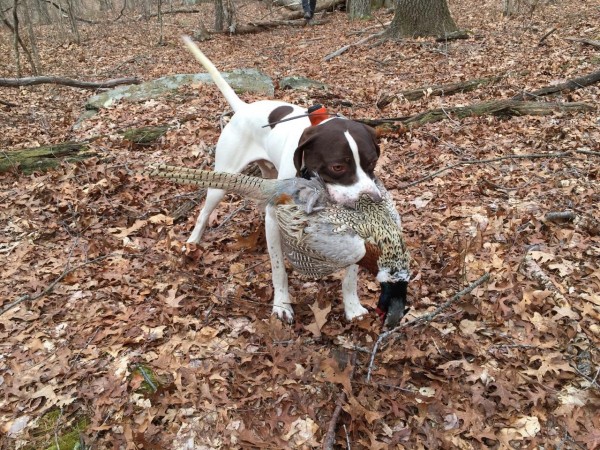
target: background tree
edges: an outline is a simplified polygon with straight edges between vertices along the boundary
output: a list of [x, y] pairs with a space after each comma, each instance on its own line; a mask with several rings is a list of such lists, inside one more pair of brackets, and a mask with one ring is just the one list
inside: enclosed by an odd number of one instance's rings
[[361, 19], [365, 19], [371, 17], [371, 4], [370, 0], [348, 0], [348, 12], [350, 20]]
[[425, 36], [431, 36], [446, 35], [459, 30], [451, 16], [446, 0], [397, 0], [396, 5], [395, 14], [388, 30], [389, 36], [395, 38]]

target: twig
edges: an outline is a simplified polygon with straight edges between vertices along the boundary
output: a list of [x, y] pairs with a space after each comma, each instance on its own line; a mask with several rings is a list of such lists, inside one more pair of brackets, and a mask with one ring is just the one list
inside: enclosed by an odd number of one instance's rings
[[[347, 396], [346, 392], [342, 390], [342, 392], [340, 393], [336, 402], [336, 406], [329, 424], [328, 429], [322, 444], [322, 450], [331, 450], [334, 448], [336, 431], [337, 422], [341, 413], [343, 405], [346, 402]], [[356, 360], [357, 354], [353, 352], [352, 361], [351, 359], [352, 369], [349, 377], [352, 381], [356, 364]], [[348, 443], [348, 436], [346, 431], [346, 438]]]
[[384, 30], [368, 36], [354, 43], [346, 45], [324, 57], [323, 60], [328, 61], [335, 57], [340, 55], [346, 51], [351, 47], [360, 45], [372, 39], [383, 35], [387, 31]]
[[51, 292], [58, 283], [65, 277], [69, 274], [79, 269], [88, 265], [93, 264], [100, 261], [110, 257], [117, 256], [117, 252], [101, 256], [92, 260], [87, 261], [74, 267], [69, 269], [67, 264], [67, 267], [61, 275], [56, 279], [43, 291], [39, 294], [32, 296], [28, 294], [23, 295], [16, 300], [4, 307], [0, 312], [0, 316], [2, 315], [19, 304], [27, 300], [34, 301], [41, 297], [42, 297]]
[[19, 105], [6, 101], [0, 99], [0, 104], [9, 107], [16, 107]]
[[344, 424], [343, 423], [343, 427], [345, 434], [346, 438], [347, 450], [351, 450], [351, 447], [350, 440], [346, 425]]
[[248, 201], [244, 200], [241, 206], [240, 206], [226, 216], [222, 221], [216, 228], [216, 229], [220, 229], [222, 227], [227, 223], [239, 212], [247, 208], [247, 202]]
[[540, 45], [553, 33], [558, 29], [555, 27], [550, 30], [541, 37], [538, 43], [538, 45]]
[[433, 178], [444, 172], [463, 165], [480, 164], [495, 162], [510, 159], [525, 159], [548, 158], [562, 158], [572, 156], [571, 150], [559, 153], [535, 154], [515, 155], [511, 155], [494, 158], [479, 160], [467, 160], [458, 162], [445, 167], [422, 178], [402, 186], [396, 187], [396, 189], [405, 189]]
[[395, 334], [399, 335], [399, 331], [405, 328], [429, 322], [457, 301], [463, 296], [469, 293], [490, 279], [490, 273], [486, 273], [469, 286], [457, 293], [451, 298], [432, 312], [400, 325], [391, 330], [385, 332], [380, 335], [373, 347], [367, 373], [366, 381], [370, 382], [373, 365], [377, 351], [382, 342], [386, 340], [390, 336]]

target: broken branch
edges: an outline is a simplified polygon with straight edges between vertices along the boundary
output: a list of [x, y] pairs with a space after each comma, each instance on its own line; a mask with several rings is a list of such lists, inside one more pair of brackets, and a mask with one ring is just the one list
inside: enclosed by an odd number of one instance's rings
[[[342, 392], [340, 393], [336, 402], [336, 407], [333, 413], [329, 424], [328, 429], [322, 444], [322, 450], [331, 450], [334, 448], [336, 431], [337, 422], [341, 413], [344, 403], [346, 402], [347, 396], [346, 392], [342, 390]], [[352, 380], [354, 373], [356, 365], [356, 360], [357, 354], [353, 352], [352, 361], [351, 359], [352, 369], [348, 379]]]
[[562, 112], [575, 111], [592, 111], [596, 109], [596, 106], [581, 102], [541, 102], [510, 100], [492, 100], [478, 103], [462, 107], [451, 107], [434, 109], [413, 116], [393, 118], [371, 119], [360, 120], [361, 122], [374, 127], [381, 125], [398, 123], [410, 128], [447, 119], [447, 118], [452, 117], [459, 120], [464, 118], [491, 115], [505, 117], [528, 115], [533, 115], [540, 116], [553, 114], [558, 111]]
[[52, 76], [33, 76], [35, 77], [13, 78], [0, 78], [0, 86], [9, 87], [17, 87], [44, 84], [53, 84], [64, 85], [78, 88], [89, 89], [108, 88], [120, 85], [129, 84], [139, 84], [141, 81], [137, 78], [133, 77], [113, 79], [111, 80], [96, 82], [82, 81], [60, 77]]
[[534, 98], [559, 93], [564, 93], [576, 90], [596, 83], [600, 81], [600, 70], [584, 76], [571, 79], [563, 83], [551, 86], [547, 86], [536, 90], [532, 92], [526, 92], [513, 96], [512, 99], [519, 101], [524, 100], [527, 98]]
[[414, 89], [401, 91], [396, 94], [387, 95], [382, 97], [377, 103], [377, 108], [383, 108], [397, 98], [403, 98], [412, 101], [417, 100], [425, 96], [449, 96], [457, 93], [470, 92], [482, 86], [496, 83], [503, 79], [504, 75], [475, 79], [459, 82], [440, 85], [422, 86]]
[[469, 293], [484, 283], [488, 281], [490, 277], [490, 273], [486, 273], [469, 286], [457, 293], [451, 298], [432, 312], [424, 315], [405, 323], [399, 325], [393, 329], [385, 332], [380, 335], [373, 347], [367, 374], [366, 381], [370, 383], [372, 369], [377, 351], [382, 342], [383, 342], [393, 335], [400, 336], [399, 331], [405, 328], [427, 323], [433, 320], [437, 316], [459, 300], [463, 296]]
[[58, 283], [65, 277], [69, 274], [79, 269], [88, 265], [93, 264], [110, 257], [117, 256], [117, 253], [110, 253], [112, 254], [103, 255], [94, 259], [87, 261], [76, 266], [71, 268], [67, 267], [60, 276], [53, 281], [49, 286], [40, 293], [34, 296], [31, 296], [28, 294], [23, 295], [11, 303], [7, 305], [0, 310], [0, 316], [24, 301], [34, 301], [42, 297], [51, 292]]

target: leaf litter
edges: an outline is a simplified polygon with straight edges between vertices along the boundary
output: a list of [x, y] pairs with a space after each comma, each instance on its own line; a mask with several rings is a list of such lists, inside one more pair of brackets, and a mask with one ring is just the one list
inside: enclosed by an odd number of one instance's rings
[[[199, 85], [145, 103], [118, 103], [72, 129], [88, 92], [49, 85], [2, 91], [2, 99], [21, 105], [8, 114], [3, 110], [2, 146], [13, 149], [100, 136], [90, 144], [102, 156], [45, 173], [1, 175], [0, 299], [2, 309], [25, 295], [30, 296], [0, 316], [0, 447], [5, 448], [45, 448], [54, 445], [54, 435], [85, 424], [81, 441], [96, 448], [313, 448], [321, 445], [341, 391], [346, 394], [335, 437], [337, 445], [355, 448], [599, 448], [600, 239], [598, 233], [598, 157], [600, 137], [598, 111], [546, 116], [451, 118], [409, 130], [384, 130], [380, 137], [383, 152], [378, 173], [397, 201], [414, 261], [409, 320], [432, 311], [485, 272], [492, 278], [426, 325], [404, 328], [401, 337], [377, 352], [370, 383], [365, 381], [370, 353], [381, 330], [375, 314], [354, 323], [346, 323], [339, 298], [340, 276], [308, 283], [290, 274], [296, 317], [291, 327], [270, 317], [272, 287], [260, 211], [230, 194], [221, 204], [203, 241], [182, 254], [180, 249], [192, 227], [201, 199], [194, 189], [136, 177], [135, 170], [154, 162], [211, 167], [221, 114], [229, 108], [215, 88]], [[222, 71], [253, 66], [276, 78], [301, 74], [329, 84], [330, 91], [276, 91], [276, 98], [308, 106], [315, 100], [351, 118], [403, 117], [430, 109], [504, 98], [581, 75], [598, 67], [597, 51], [562, 38], [575, 35], [598, 39], [597, 7], [581, 2], [544, 3], [532, 15], [503, 20], [498, 4], [477, 5], [461, 0], [449, 3], [455, 19], [474, 34], [470, 40], [443, 43], [415, 39], [354, 48], [324, 64], [322, 57], [357, 39], [353, 32], [392, 18], [381, 11], [370, 21], [352, 23], [341, 13], [330, 14], [325, 25], [301, 28], [284, 27], [255, 35], [217, 36], [201, 46]], [[82, 26], [86, 44], [57, 50], [44, 60], [49, 73], [92, 78], [137, 75], [149, 79], [173, 73], [191, 73], [201, 70], [180, 44], [179, 35], [194, 30], [194, 18], [172, 15], [164, 48], [149, 44], [157, 29], [113, 23], [98, 36], [92, 25]], [[507, 74], [501, 82], [472, 92], [443, 97], [427, 96], [413, 102], [396, 100], [379, 111], [375, 105], [381, 93], [500, 74]], [[171, 124], [157, 144], [133, 146], [119, 135], [123, 129]], [[378, 295], [372, 279], [361, 273], [359, 294], [365, 306], [374, 309]], [[462, 165], [428, 176], [459, 162], [566, 151], [568, 157], [503, 159], [493, 162]], [[564, 100], [599, 104], [599, 86], [592, 86], [566, 94]], [[575, 220], [562, 223], [545, 220], [547, 212], [573, 211]], [[192, 201], [190, 212], [176, 219], [173, 211]], [[560, 29], [538, 46], [539, 39], [552, 26]], [[9, 55], [8, 39], [1, 39], [0, 50]], [[0, 63], [1, 72], [10, 74], [9, 61]], [[45, 55], [53, 44], [39, 40]], [[94, 68], [91, 55], [102, 56]]]

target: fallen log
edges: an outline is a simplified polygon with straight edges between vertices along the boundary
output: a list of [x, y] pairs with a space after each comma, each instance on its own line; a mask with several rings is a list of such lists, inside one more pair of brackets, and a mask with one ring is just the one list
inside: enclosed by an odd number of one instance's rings
[[600, 69], [599, 71], [593, 72], [587, 75], [568, 80], [567, 82], [551, 86], [547, 86], [531, 92], [523, 92], [512, 97], [513, 100], [523, 100], [559, 93], [564, 93], [576, 90], [599, 82], [600, 80]]
[[563, 38], [568, 41], [581, 43], [599, 48], [600, 48], [600, 40], [595, 40], [582, 38], [570, 37]]
[[[271, 21], [253, 22], [243, 25], [237, 25], [234, 34], [238, 35], [243, 34], [250, 34], [265, 31], [282, 26], [294, 26], [298, 27], [302, 26], [306, 26], [306, 21], [303, 19], [299, 20], [288, 20], [279, 20]], [[312, 24], [322, 24], [328, 21], [313, 21]], [[216, 33], [230, 33], [227, 29]]]
[[[103, 136], [99, 135], [80, 142], [67, 142], [17, 150], [0, 150], [0, 174], [13, 170], [28, 174], [37, 171], [45, 171], [53, 168], [64, 162], [77, 162], [91, 157], [98, 156], [98, 153], [90, 148], [89, 144]], [[124, 130], [121, 134], [128, 144], [130, 149], [139, 149], [156, 142], [169, 129], [169, 125], [135, 128]]]
[[453, 107], [433, 109], [416, 115], [404, 117], [376, 119], [365, 119], [359, 121], [371, 126], [379, 126], [387, 124], [398, 124], [409, 128], [421, 126], [427, 123], [431, 123], [447, 119], [454, 119], [459, 120], [467, 117], [489, 115], [505, 117], [528, 115], [548, 115], [557, 112], [592, 111], [596, 109], [596, 106], [581, 102], [546, 102], [518, 101], [517, 100], [501, 100], [487, 101], [461, 107]]
[[504, 78], [504, 75], [496, 76], [469, 80], [458, 82], [439, 85], [422, 86], [414, 89], [401, 91], [395, 94], [382, 94], [377, 101], [377, 108], [383, 108], [397, 98], [403, 98], [413, 102], [425, 96], [447, 96], [459, 93], [472, 91], [482, 86], [493, 84], [498, 82]]
[[35, 77], [13, 78], [0, 78], [0, 86], [5, 87], [17, 87], [44, 84], [55, 84], [86, 89], [111, 88], [119, 85], [132, 84], [138, 84], [142, 82], [136, 77], [121, 78], [97, 82], [83, 81], [53, 76], [33, 76]]
[[44, 171], [57, 166], [63, 161], [73, 162], [96, 156], [97, 152], [90, 150], [87, 143], [69, 142], [58, 144], [12, 151], [4, 151], [0, 152], [0, 174], [12, 170], [18, 170], [26, 174], [36, 171]]

